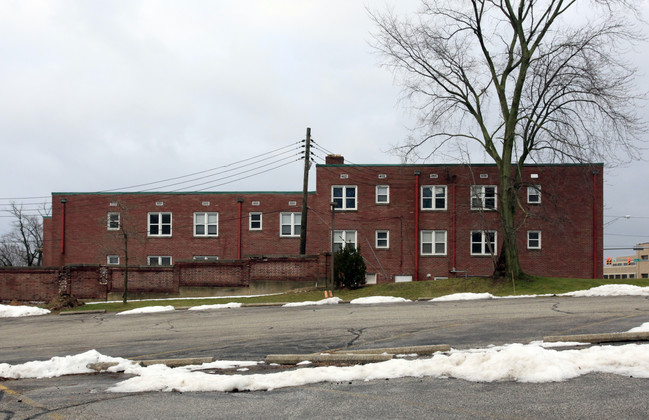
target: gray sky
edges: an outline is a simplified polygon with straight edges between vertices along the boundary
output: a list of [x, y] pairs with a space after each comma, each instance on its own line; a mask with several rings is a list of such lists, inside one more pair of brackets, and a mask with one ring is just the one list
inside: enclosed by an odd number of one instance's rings
[[[167, 185], [166, 191], [182, 188], [221, 190], [301, 190], [302, 164], [294, 147], [309, 126], [320, 150], [316, 149], [316, 160], [321, 163], [327, 151], [340, 154], [353, 163], [399, 163], [399, 158], [385, 152], [410, 134], [413, 119], [398, 100], [399, 92], [389, 71], [379, 67], [369, 45], [372, 24], [364, 7], [383, 9], [387, 3], [401, 13], [416, 9], [418, 0], [380, 1], [359, 0], [137, 1], [0, 0], [0, 142], [4, 159], [0, 171], [0, 211], [13, 200], [30, 209], [45, 196], [54, 191], [101, 191], [133, 186], [220, 167], [262, 154], [269, 159], [248, 161], [249, 174], [230, 167], [229, 178], [202, 184], [206, 179], [175, 185], [171, 183], [193, 179], [205, 174], [131, 190]], [[649, 176], [649, 164], [636, 163], [625, 169], [606, 170], [605, 194], [605, 247], [630, 246], [649, 239], [649, 193], [645, 184]], [[649, 90], [649, 59], [639, 52], [633, 58], [639, 67], [638, 90]], [[9, 218], [0, 217], [0, 233], [7, 231]], [[257, 176], [249, 176], [281, 165], [286, 165]], [[608, 255], [624, 255], [626, 251], [604, 252]], [[473, 162], [483, 161], [482, 156], [473, 156]], [[311, 190], [316, 175], [311, 171]]]

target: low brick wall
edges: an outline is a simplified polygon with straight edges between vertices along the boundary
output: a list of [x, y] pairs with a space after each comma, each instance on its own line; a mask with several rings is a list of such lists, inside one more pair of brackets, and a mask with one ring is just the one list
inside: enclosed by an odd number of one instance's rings
[[248, 287], [250, 283], [249, 270], [249, 260], [233, 260], [231, 261], [217, 261], [195, 262], [180, 262], [175, 265], [176, 274], [181, 287]]
[[[327, 279], [330, 260], [330, 254], [323, 255], [258, 257], [241, 260], [193, 262], [178, 262], [172, 267], [133, 266], [128, 269], [128, 288], [129, 292], [150, 293], [179, 293], [179, 287], [248, 287], [251, 281], [314, 282]], [[109, 292], [120, 292], [124, 290], [124, 267], [108, 267], [96, 265], [81, 265], [56, 268], [35, 267], [31, 268], [16, 268], [12, 267], [0, 269], [0, 302], [18, 301], [27, 302], [48, 302], [60, 293], [68, 293], [80, 299], [106, 299]]]
[[59, 274], [60, 270], [57, 268], [38, 268], [16, 267], [8, 267], [0, 270], [0, 301], [43, 302], [49, 301], [59, 293]]
[[[142, 266], [136, 266], [128, 268], [128, 291], [133, 292], [147, 292], [178, 293], [178, 282], [174, 274], [174, 267]], [[124, 290], [124, 273], [125, 271], [123, 267], [111, 267], [109, 270], [110, 286], [108, 291], [113, 292], [120, 292]]]

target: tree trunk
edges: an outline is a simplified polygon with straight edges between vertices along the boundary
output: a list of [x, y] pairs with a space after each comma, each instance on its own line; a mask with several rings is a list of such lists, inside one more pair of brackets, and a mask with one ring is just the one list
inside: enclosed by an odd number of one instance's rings
[[521, 267], [519, 260], [517, 238], [517, 230], [515, 224], [515, 218], [517, 202], [517, 190], [513, 182], [511, 171], [511, 165], [504, 165], [500, 168], [500, 190], [499, 197], [503, 238], [500, 254], [494, 272], [494, 277], [500, 277], [518, 279], [522, 279], [525, 275]]

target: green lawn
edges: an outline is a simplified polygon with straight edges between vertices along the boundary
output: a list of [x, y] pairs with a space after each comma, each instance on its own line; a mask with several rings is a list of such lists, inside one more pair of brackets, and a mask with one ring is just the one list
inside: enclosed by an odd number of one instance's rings
[[[542, 277], [538, 277], [528, 281], [518, 281], [514, 283], [505, 281], [495, 281], [489, 278], [460, 278], [404, 283], [394, 283], [366, 286], [356, 290], [336, 290], [335, 295], [346, 301], [361, 297], [374, 296], [390, 296], [407, 298], [411, 300], [432, 298], [457, 293], [490, 293], [496, 296], [531, 295], [540, 294], [557, 294], [586, 289], [607, 284], [628, 284], [640, 286], [649, 286], [649, 279], [604, 280], [600, 279], [573, 279]], [[101, 303], [81, 306], [71, 311], [97, 310], [101, 309], [111, 312], [117, 312], [147, 306], [171, 305], [177, 308], [220, 303], [237, 302], [259, 304], [283, 303], [320, 300], [324, 298], [322, 290], [307, 291], [286, 293], [277, 295], [248, 298], [223, 298], [168, 300], [142, 301], [130, 302], [125, 305], [121, 303]]]

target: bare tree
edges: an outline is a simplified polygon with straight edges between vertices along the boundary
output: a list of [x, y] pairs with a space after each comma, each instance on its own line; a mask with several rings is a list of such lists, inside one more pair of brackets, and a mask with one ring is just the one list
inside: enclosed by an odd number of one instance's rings
[[582, 162], [632, 160], [637, 156], [636, 146], [647, 128], [636, 113], [638, 101], [644, 99], [635, 90], [633, 82], [636, 71], [624, 58], [624, 48], [640, 38], [634, 23], [640, 21], [631, 0], [594, 0], [590, 2], [569, 0], [422, 0], [422, 7], [414, 19], [396, 17], [392, 12], [370, 14], [378, 29], [375, 35], [375, 47], [402, 85], [404, 96], [418, 113], [419, 128], [424, 134], [418, 139], [410, 139], [395, 150], [407, 160], [425, 160], [449, 146], [460, 144], [477, 146], [496, 163], [499, 174], [498, 206], [504, 238], [495, 275], [516, 278], [525, 278], [518, 256], [516, 215], [521, 178], [521, 168], [526, 161]]
[[0, 265], [5, 266], [40, 266], [42, 263], [43, 239], [43, 233], [42, 218], [50, 214], [50, 208], [44, 207], [38, 211], [39, 215], [26, 214], [21, 206], [11, 203], [11, 209], [7, 211], [15, 218], [13, 225], [13, 229], [0, 238]]

